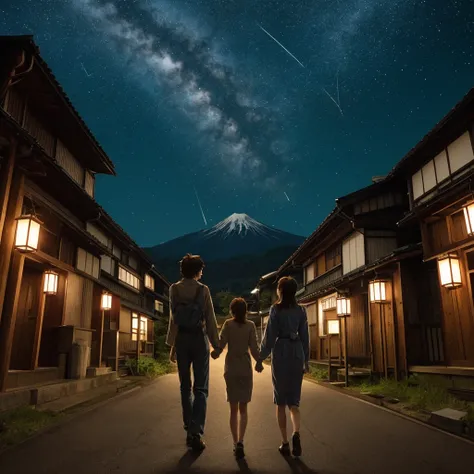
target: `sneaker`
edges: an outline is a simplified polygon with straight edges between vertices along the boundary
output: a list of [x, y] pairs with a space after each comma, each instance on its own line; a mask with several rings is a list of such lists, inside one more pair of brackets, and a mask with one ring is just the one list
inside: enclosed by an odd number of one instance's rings
[[244, 448], [244, 447], [243, 443], [239, 442], [234, 446], [234, 454], [237, 459], [241, 459], [245, 457]]
[[286, 443], [282, 443], [280, 447], [278, 448], [281, 454], [285, 456], [289, 456], [290, 454], [290, 446], [288, 442]]
[[292, 445], [293, 447], [292, 452], [293, 456], [298, 457], [300, 457], [302, 453], [301, 443], [300, 439], [300, 435], [299, 432], [295, 432], [292, 437]]
[[201, 437], [202, 436], [197, 435], [193, 435], [192, 437], [191, 446], [192, 450], [198, 452], [200, 452], [204, 450], [206, 446], [204, 442]]
[[192, 447], [192, 443], [193, 439], [192, 435], [189, 432], [186, 437], [186, 446], [188, 447]]

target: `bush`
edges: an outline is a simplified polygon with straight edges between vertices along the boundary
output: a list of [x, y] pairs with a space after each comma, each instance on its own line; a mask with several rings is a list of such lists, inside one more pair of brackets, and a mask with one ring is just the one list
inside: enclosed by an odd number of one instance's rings
[[167, 359], [161, 358], [159, 360], [149, 357], [140, 357], [137, 363], [137, 359], [128, 359], [127, 366], [133, 376], [144, 376], [149, 378], [153, 378], [171, 372], [171, 364]]
[[328, 370], [317, 367], [314, 366], [310, 364], [310, 369], [309, 376], [319, 381], [329, 380], [328, 379]]

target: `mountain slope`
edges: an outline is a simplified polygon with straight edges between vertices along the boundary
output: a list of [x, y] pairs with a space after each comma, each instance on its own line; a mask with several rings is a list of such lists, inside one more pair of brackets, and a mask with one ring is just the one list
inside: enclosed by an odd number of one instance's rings
[[258, 277], [277, 269], [295, 250], [304, 241], [304, 237], [299, 236], [272, 228], [261, 223], [244, 214], [233, 214], [210, 229], [188, 234], [165, 243], [146, 249], [159, 270], [171, 281], [175, 281], [180, 278], [178, 261], [187, 253], [198, 254], [204, 259], [206, 266], [204, 270], [202, 281], [208, 285], [214, 294], [221, 290], [228, 290], [235, 294], [247, 293], [256, 284]]
[[273, 249], [281, 247], [297, 247], [303, 242], [304, 237], [299, 236], [275, 229], [260, 223], [247, 215], [234, 213], [208, 230], [203, 230], [188, 234], [156, 246], [146, 249], [150, 256], [157, 261], [163, 259], [179, 259], [186, 253], [199, 254], [207, 261], [232, 258], [247, 255], [259, 255]]

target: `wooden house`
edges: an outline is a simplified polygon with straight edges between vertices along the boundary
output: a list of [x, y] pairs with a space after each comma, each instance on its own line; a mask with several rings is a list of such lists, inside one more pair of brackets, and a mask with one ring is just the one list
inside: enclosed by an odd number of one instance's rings
[[[298, 301], [306, 307], [310, 332], [311, 358], [322, 366], [328, 365], [330, 360], [333, 367], [338, 367], [346, 357], [350, 366], [373, 373], [402, 375], [407, 373], [404, 319], [402, 299], [401, 267], [408, 261], [421, 262], [421, 252], [418, 233], [412, 229], [399, 229], [397, 223], [403, 216], [408, 206], [404, 181], [392, 178], [378, 180], [368, 187], [336, 200], [337, 206], [322, 223], [286, 262], [277, 270], [280, 277], [292, 267], [299, 266], [303, 268], [304, 276], [303, 287], [297, 294]], [[341, 311], [338, 312], [338, 300], [341, 296], [347, 298], [350, 306], [349, 315], [341, 321]], [[383, 301], [373, 291], [375, 282], [379, 282], [383, 289]], [[347, 330], [347, 347], [342, 335]]]
[[114, 175], [114, 166], [75, 109], [43, 59], [31, 37], [0, 37], [0, 198], [0, 391], [72, 377], [92, 376], [116, 370], [120, 359], [130, 355], [153, 354], [153, 321], [166, 314], [168, 283], [154, 268], [146, 255], [94, 200], [95, 177], [98, 173]]
[[[409, 192], [409, 211], [400, 222], [400, 228], [420, 227], [422, 237], [424, 266], [428, 268], [430, 288], [427, 292], [411, 296], [418, 299], [419, 306], [429, 305], [433, 299], [437, 302], [431, 313], [425, 313], [424, 320], [415, 313], [410, 315], [420, 327], [424, 326], [430, 348], [431, 359], [419, 365], [411, 365], [411, 371], [453, 375], [474, 375], [474, 193], [474, 88], [393, 168], [390, 176], [405, 179]], [[407, 341], [409, 353], [416, 353], [418, 348], [411, 341]], [[410, 277], [418, 279], [415, 271]]]

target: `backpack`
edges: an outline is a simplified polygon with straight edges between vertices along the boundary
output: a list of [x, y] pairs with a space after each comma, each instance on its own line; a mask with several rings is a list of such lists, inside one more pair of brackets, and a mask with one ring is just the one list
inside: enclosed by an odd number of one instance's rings
[[202, 326], [202, 324], [204, 317], [204, 313], [202, 308], [198, 301], [204, 287], [200, 284], [196, 291], [195, 297], [191, 303], [186, 304], [178, 302], [175, 307], [173, 316], [174, 318], [174, 323], [181, 328], [190, 330], [197, 329]]

